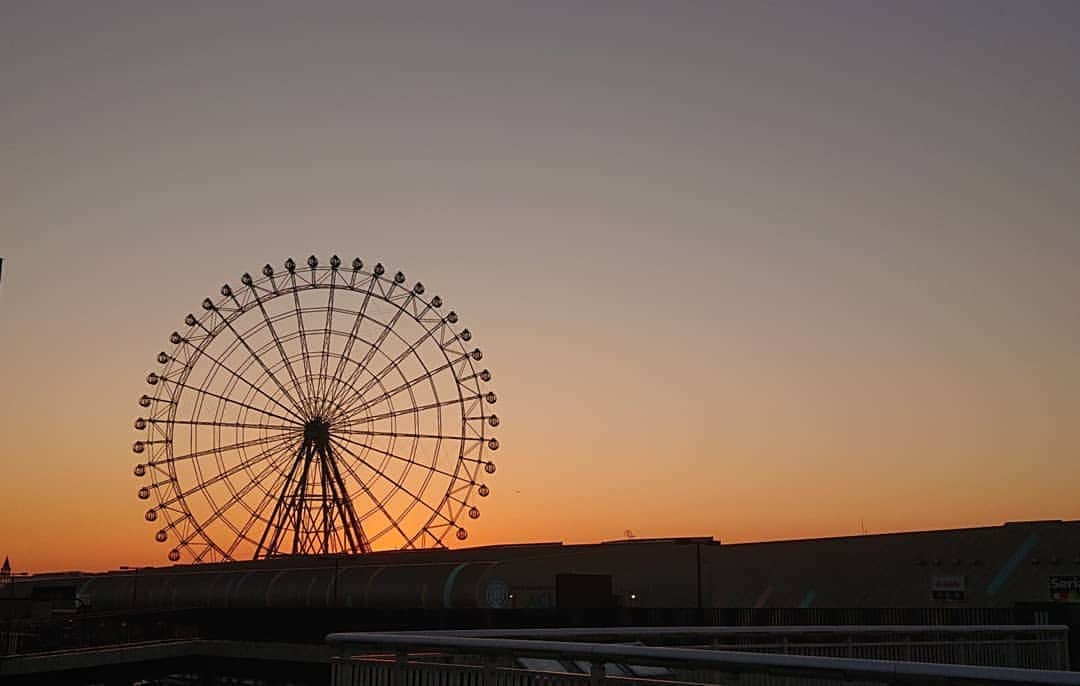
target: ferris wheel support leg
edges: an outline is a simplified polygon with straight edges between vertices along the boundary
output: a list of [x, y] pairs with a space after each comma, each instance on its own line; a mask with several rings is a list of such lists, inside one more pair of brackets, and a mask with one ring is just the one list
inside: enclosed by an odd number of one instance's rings
[[[282, 528], [279, 524], [279, 519], [288, 522], [288, 512], [283, 512], [282, 508], [289, 509], [288, 501], [291, 484], [302, 460], [307, 445], [303, 443], [298, 450], [289, 473], [283, 484], [281, 492], [275, 503], [272, 513], [268, 519], [267, 524], [261, 536], [256, 550], [255, 557], [270, 557], [278, 552], [279, 539]], [[267, 544], [267, 536], [270, 536], [270, 540]]]
[[354, 508], [352, 501], [348, 496], [348, 491], [345, 485], [344, 480], [337, 466], [333, 451], [328, 446], [321, 450], [322, 456], [331, 471], [331, 482], [334, 493], [335, 504], [340, 513], [345, 533], [349, 543], [350, 552], [357, 553], [371, 552], [371, 548]]

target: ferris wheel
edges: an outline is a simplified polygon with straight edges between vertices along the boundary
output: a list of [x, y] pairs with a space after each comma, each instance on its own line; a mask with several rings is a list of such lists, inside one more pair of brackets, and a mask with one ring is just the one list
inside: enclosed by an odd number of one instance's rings
[[151, 389], [138, 400], [143, 410], [134, 427], [143, 433], [132, 449], [142, 460], [133, 471], [142, 481], [137, 497], [152, 503], [143, 516], [155, 526], [155, 540], [168, 546], [168, 560], [210, 561], [435, 547], [467, 538], [466, 522], [481, 515], [473, 499], [491, 493], [483, 480], [497, 469], [489, 456], [500, 444], [490, 433], [500, 420], [491, 410], [497, 395], [485, 387], [492, 374], [479, 366], [483, 352], [469, 344], [473, 336], [437, 294], [429, 297], [420, 281], [409, 285], [402, 271], [390, 275], [381, 263], [367, 270], [359, 257], [346, 265], [335, 254], [325, 266], [313, 255], [301, 266], [289, 258], [280, 273], [267, 263], [258, 277], [244, 273], [238, 286], [222, 285], [219, 297], [204, 299], [198, 312], [185, 315], [183, 328], [170, 334], [171, 351], [158, 353], [159, 369], [145, 377]]

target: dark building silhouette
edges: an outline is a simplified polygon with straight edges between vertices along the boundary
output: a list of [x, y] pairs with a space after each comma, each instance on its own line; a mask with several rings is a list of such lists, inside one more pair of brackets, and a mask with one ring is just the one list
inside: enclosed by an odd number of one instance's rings
[[78, 572], [37, 575], [18, 582], [17, 596], [45, 599], [66, 611], [91, 612], [204, 608], [381, 609], [538, 609], [567, 607], [569, 600], [559, 598], [559, 575], [573, 574], [605, 579], [594, 588], [611, 588], [609, 597], [574, 592], [573, 606], [657, 608], [921, 608], [944, 607], [1007, 608], [1024, 603], [1065, 603], [1080, 599], [1080, 521], [1014, 522], [994, 527], [726, 545], [709, 538], [633, 539], [583, 545], [548, 543], [441, 550], [379, 552], [356, 556], [284, 558], [246, 562], [175, 566], [92, 574]]

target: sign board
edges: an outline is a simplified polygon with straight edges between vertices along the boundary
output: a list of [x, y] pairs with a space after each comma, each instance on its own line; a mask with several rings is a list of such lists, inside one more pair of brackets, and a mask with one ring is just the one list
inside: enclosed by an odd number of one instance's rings
[[966, 580], [964, 576], [936, 576], [932, 578], [931, 585], [931, 596], [933, 600], [956, 601], [961, 601], [965, 600], [966, 594]]
[[1058, 602], [1080, 602], [1080, 576], [1068, 575], [1070, 576], [1050, 576], [1048, 579], [1048, 587], [1050, 600]]
[[509, 589], [506, 583], [500, 580], [493, 580], [486, 585], [485, 592], [485, 603], [488, 608], [497, 609], [503, 609], [508, 607], [509, 595]]

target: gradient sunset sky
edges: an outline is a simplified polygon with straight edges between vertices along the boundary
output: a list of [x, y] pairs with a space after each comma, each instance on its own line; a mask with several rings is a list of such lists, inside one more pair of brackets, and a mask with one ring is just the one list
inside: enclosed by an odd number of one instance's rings
[[0, 547], [19, 571], [167, 563], [135, 496], [132, 422], [156, 355], [188, 310], [246, 271], [314, 253], [383, 262], [436, 289], [476, 335], [499, 395], [501, 466], [469, 544], [649, 536], [708, 535], [740, 541], [994, 524], [1021, 519], [1080, 517], [1080, 2], [667, 2], [52, 2], [17, 0], [0, 5]]

